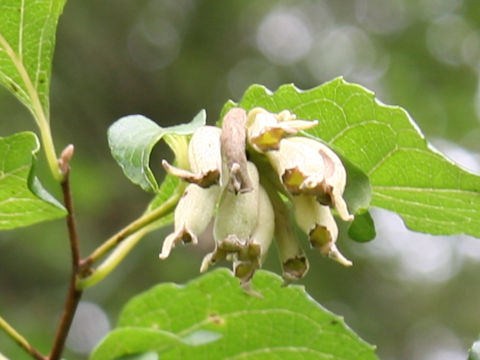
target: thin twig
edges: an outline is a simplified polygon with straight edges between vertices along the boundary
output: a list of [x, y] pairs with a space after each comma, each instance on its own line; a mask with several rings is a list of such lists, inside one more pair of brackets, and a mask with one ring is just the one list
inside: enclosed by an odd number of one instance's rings
[[5, 320], [0, 316], [0, 328], [21, 347], [27, 352], [34, 358], [40, 360], [47, 360], [47, 357], [44, 356], [35, 348], [21, 335]]
[[153, 223], [142, 228], [133, 234], [129, 236], [117, 246], [103, 262], [96, 268], [92, 274], [85, 278], [77, 278], [77, 288], [83, 290], [96, 284], [103, 279], [114, 270], [138, 242], [147, 234], [156, 228], [155, 223]]
[[72, 265], [69, 287], [62, 316], [59, 323], [51, 351], [48, 360], [58, 360], [61, 356], [69, 330], [71, 326], [76, 309], [82, 295], [82, 291], [76, 289], [76, 278], [79, 271], [80, 259], [80, 254], [78, 236], [74, 213], [73, 202], [70, 187], [70, 170], [68, 163], [70, 159], [62, 154], [61, 160], [63, 160], [64, 181], [61, 183], [65, 206], [68, 212], [67, 219], [67, 224], [71, 251]]
[[174, 195], [172, 196], [160, 206], [154, 210], [145, 214], [144, 214], [112, 236], [96, 249], [87, 257], [81, 261], [79, 272], [84, 278], [84, 274], [88, 275], [88, 270], [92, 264], [98, 260], [126, 238], [140, 229], [159, 219], [160, 217], [164, 216], [175, 207], [183, 191], [183, 187], [180, 187]]

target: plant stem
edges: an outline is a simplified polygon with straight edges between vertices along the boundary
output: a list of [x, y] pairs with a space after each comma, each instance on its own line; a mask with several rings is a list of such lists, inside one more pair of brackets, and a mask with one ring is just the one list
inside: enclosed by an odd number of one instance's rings
[[82, 279], [77, 279], [77, 289], [83, 290], [94, 285], [103, 279], [114, 270], [131, 250], [146, 234], [155, 229], [155, 223], [152, 223], [129, 236], [121, 243], [117, 246], [103, 263], [95, 269], [92, 275]]
[[78, 236], [74, 214], [73, 203], [70, 187], [69, 174], [70, 172], [68, 168], [64, 175], [64, 179], [62, 183], [61, 182], [65, 206], [68, 212], [67, 220], [67, 224], [71, 251], [72, 267], [68, 292], [63, 312], [57, 330], [50, 354], [47, 360], [59, 360], [63, 351], [64, 345], [78, 304], [82, 295], [82, 291], [76, 288], [76, 278], [79, 270], [80, 258], [80, 253], [79, 249]]
[[[9, 324], [0, 316], [0, 328], [21, 347], [27, 352], [34, 358], [40, 360], [47, 360], [47, 358], [41, 354], [21, 335]], [[1, 360], [1, 355], [0, 358]]]
[[142, 228], [148, 225], [169, 213], [176, 205], [183, 191], [183, 186], [180, 186], [172, 196], [159, 207], [152, 211], [144, 214], [111, 237], [91, 253], [88, 257], [81, 261], [80, 268], [80, 273], [82, 273], [90, 267], [90, 265], [97, 261], [114, 247], [127, 237]]

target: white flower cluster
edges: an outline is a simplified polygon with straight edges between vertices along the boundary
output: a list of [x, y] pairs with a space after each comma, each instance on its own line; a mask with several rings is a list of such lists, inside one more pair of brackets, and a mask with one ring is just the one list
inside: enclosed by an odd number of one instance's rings
[[160, 258], [165, 259], [177, 242], [197, 244], [199, 234], [204, 232], [214, 216], [213, 234], [216, 244], [216, 248], [203, 259], [201, 271], [206, 271], [211, 264], [223, 259], [232, 261], [235, 275], [246, 285], [256, 270], [261, 267], [271, 243], [275, 238], [282, 264], [285, 281], [291, 281], [303, 277], [308, 269], [308, 262], [294, 232], [290, 216], [292, 205], [295, 222], [308, 236], [312, 247], [319, 249], [321, 253], [347, 266], [353, 264], [339, 252], [336, 246], [338, 228], [331, 209], [335, 209], [339, 217], [345, 221], [353, 221], [353, 215], [349, 214], [343, 195], [346, 183], [346, 174], [344, 166], [338, 156], [324, 144], [309, 138], [295, 135], [301, 130], [317, 126], [317, 121], [297, 120], [295, 115], [286, 110], [275, 114], [258, 107], [248, 112], [239, 108], [232, 108], [224, 118], [222, 127], [204, 126], [196, 130], [189, 141], [188, 158], [190, 169], [181, 169], [162, 161], [168, 172], [190, 183], [187, 187], [175, 210], [174, 232], [165, 238]]

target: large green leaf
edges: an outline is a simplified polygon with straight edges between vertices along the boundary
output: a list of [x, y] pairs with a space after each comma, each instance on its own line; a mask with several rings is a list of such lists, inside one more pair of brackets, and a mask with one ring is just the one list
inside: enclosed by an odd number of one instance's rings
[[4, 85], [35, 113], [34, 107], [40, 106], [46, 115], [49, 111], [49, 90], [52, 58], [55, 42], [55, 32], [58, 20], [66, 0], [0, 0], [0, 82]]
[[[319, 119], [319, 125], [307, 132], [324, 141], [369, 177], [372, 188], [372, 205], [396, 212], [403, 218], [408, 227], [413, 230], [435, 234], [451, 234], [464, 233], [480, 237], [480, 177], [467, 172], [448, 160], [430, 147], [416, 125], [405, 111], [401, 107], [385, 105], [376, 100], [373, 93], [358, 85], [348, 83], [339, 78], [307, 91], [302, 91], [291, 85], [282, 86], [274, 93], [259, 85], [254, 85], [247, 90], [238, 106], [249, 109], [259, 106], [274, 112], [289, 109], [302, 119]], [[235, 103], [230, 102], [224, 108], [224, 112]]]
[[154, 147], [164, 136], [173, 135], [187, 135], [192, 133], [197, 128], [205, 124], [206, 114], [204, 110], [201, 110], [190, 123], [164, 128], [161, 127], [151, 120], [141, 115], [133, 115], [124, 117], [116, 121], [108, 130], [108, 140], [111, 151], [114, 158], [121, 167], [127, 177], [134, 183], [140, 186], [147, 191], [156, 192], [160, 189], [152, 171], [149, 166], [150, 155]]
[[373, 347], [365, 343], [344, 324], [343, 319], [327, 311], [309, 297], [302, 286], [282, 287], [283, 280], [274, 274], [264, 271], [258, 271], [253, 280], [254, 289], [262, 294], [263, 298], [249, 296], [240, 288], [238, 280], [227, 269], [218, 269], [182, 286], [171, 284], [162, 284], [132, 299], [122, 311], [118, 327], [101, 342], [92, 355], [91, 360], [109, 360], [128, 355], [157, 352], [160, 359], [208, 360], [233, 359], [359, 359], [377, 359]]
[[66, 212], [62, 205], [57, 202], [54, 198], [43, 189], [33, 172], [35, 156], [39, 149], [39, 143], [35, 134], [30, 132], [24, 132], [0, 139], [0, 229], [10, 229], [25, 226], [39, 222], [64, 216]]

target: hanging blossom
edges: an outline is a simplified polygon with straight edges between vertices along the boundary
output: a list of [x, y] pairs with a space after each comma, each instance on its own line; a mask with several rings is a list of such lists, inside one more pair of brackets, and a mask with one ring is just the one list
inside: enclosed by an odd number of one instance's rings
[[232, 108], [223, 119], [222, 128], [205, 125], [194, 132], [188, 146], [189, 169], [176, 168], [164, 160], [163, 165], [168, 172], [189, 183], [175, 210], [174, 230], [164, 241], [160, 256], [163, 260], [168, 257], [173, 247], [179, 242], [197, 244], [199, 237], [214, 218], [213, 232], [216, 247], [203, 258], [201, 269], [202, 273], [221, 259], [233, 262], [233, 271], [244, 286], [248, 286], [255, 271], [262, 266], [272, 241], [276, 243], [283, 270], [283, 276], [286, 282], [294, 281], [304, 276], [308, 270], [308, 261], [295, 233], [295, 224], [307, 235], [311, 246], [318, 249], [320, 253], [346, 266], [352, 265], [351, 261], [345, 258], [337, 248], [338, 227], [332, 209], [342, 221], [353, 221], [353, 215], [349, 213], [343, 194], [346, 183], [346, 171], [339, 157], [326, 145], [316, 140], [296, 135], [299, 131], [317, 126], [317, 121], [297, 120], [295, 115], [286, 110], [277, 114], [271, 113], [260, 107], [247, 112], [239, 108]]

